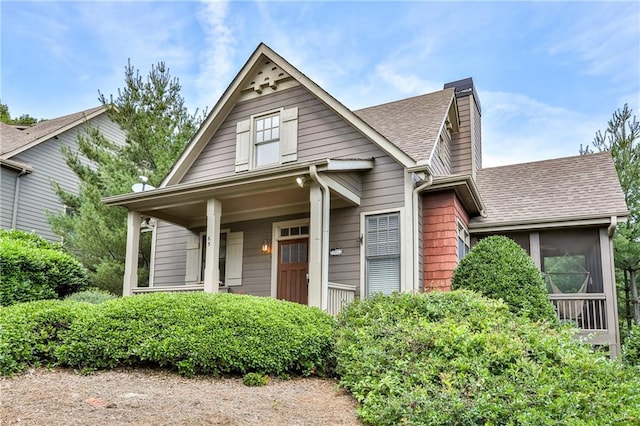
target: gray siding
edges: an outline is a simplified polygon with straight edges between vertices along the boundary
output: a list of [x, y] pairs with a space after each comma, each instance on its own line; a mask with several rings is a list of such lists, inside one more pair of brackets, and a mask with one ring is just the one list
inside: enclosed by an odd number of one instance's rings
[[[63, 207], [53, 189], [52, 182], [57, 182], [66, 190], [74, 193], [78, 192], [78, 178], [67, 166], [61, 151], [61, 146], [67, 146], [77, 152], [77, 142], [76, 138], [79, 132], [83, 131], [86, 125], [84, 124], [67, 131], [54, 138], [42, 143], [11, 158], [32, 165], [34, 172], [23, 177], [21, 181], [16, 228], [25, 231], [34, 231], [43, 237], [51, 241], [57, 241], [61, 239], [50, 230], [47, 218], [47, 212], [57, 214], [63, 211]], [[89, 121], [91, 125], [98, 126], [105, 136], [113, 140], [124, 140], [122, 133], [118, 127], [107, 118], [105, 113]]]
[[0, 177], [0, 228], [5, 229], [9, 229], [11, 228], [13, 212], [13, 203], [16, 179], [18, 172], [2, 167]]
[[[332, 210], [330, 221], [330, 247], [343, 247], [343, 255], [330, 258], [329, 271], [329, 281], [355, 285], [360, 285], [360, 213], [401, 208], [404, 204], [404, 168], [327, 107], [304, 88], [298, 87], [237, 104], [187, 173], [181, 182], [197, 182], [236, 174], [235, 169], [236, 123], [258, 113], [282, 107], [298, 107], [298, 162], [327, 158], [374, 158], [374, 169], [363, 173], [331, 173], [333, 177], [355, 192], [361, 194], [361, 206]], [[260, 242], [271, 235], [271, 223], [283, 218], [270, 218], [231, 225], [232, 232], [244, 230], [243, 292], [259, 295], [269, 295], [270, 264], [266, 256], [259, 254]], [[185, 242], [175, 236], [170, 236], [172, 231], [159, 231], [156, 252], [155, 285], [184, 284], [185, 255], [168, 254], [185, 251]], [[175, 244], [171, 244], [171, 238], [176, 238]]]
[[459, 117], [460, 121], [459, 128], [459, 132], [453, 134], [452, 141], [452, 172], [455, 174], [471, 174], [472, 166], [472, 154], [470, 104], [471, 96], [457, 98]]
[[[451, 165], [452, 159], [452, 143], [450, 131], [444, 130], [441, 133], [443, 139], [438, 141], [435, 148], [432, 159], [431, 164], [434, 174], [438, 176], [446, 176], [452, 174], [452, 169]], [[442, 145], [442, 151], [438, 148]]]
[[482, 167], [482, 155], [481, 132], [481, 115], [474, 101], [472, 105], [473, 126], [474, 130], [473, 132], [474, 154], [474, 177], [476, 171]]
[[186, 247], [189, 236], [198, 234], [178, 226], [159, 220], [156, 226], [156, 241], [154, 261], [154, 270], [152, 286], [159, 287], [185, 284], [186, 264]]

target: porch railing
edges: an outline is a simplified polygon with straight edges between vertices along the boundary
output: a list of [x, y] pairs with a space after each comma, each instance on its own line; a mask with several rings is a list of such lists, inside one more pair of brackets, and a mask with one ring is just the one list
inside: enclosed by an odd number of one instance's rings
[[555, 308], [558, 319], [563, 322], [574, 324], [577, 328], [587, 331], [604, 331], [609, 329], [607, 318], [606, 294], [602, 293], [574, 293], [568, 294], [550, 294], [549, 297]]
[[343, 307], [351, 303], [355, 300], [356, 291], [357, 287], [353, 285], [350, 285], [328, 282], [328, 299], [327, 312], [335, 316], [339, 314]]

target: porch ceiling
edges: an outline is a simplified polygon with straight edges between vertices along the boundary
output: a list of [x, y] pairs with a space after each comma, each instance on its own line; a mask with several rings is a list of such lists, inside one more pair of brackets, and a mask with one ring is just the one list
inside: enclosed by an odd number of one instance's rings
[[[306, 167], [299, 167], [283, 170], [277, 174], [252, 176], [248, 174], [244, 175], [245, 179], [234, 179], [179, 185], [169, 188], [162, 188], [141, 193], [110, 197], [103, 200], [106, 204], [122, 206], [131, 211], [136, 211], [144, 215], [168, 221], [188, 228], [206, 226], [206, 207], [208, 199], [217, 198], [222, 204], [222, 223], [227, 223], [258, 218], [298, 213], [308, 212], [310, 207], [309, 194], [309, 186], [312, 181], [306, 173], [309, 169], [307, 164]], [[337, 195], [332, 190], [331, 197], [331, 208], [339, 208], [353, 205], [353, 202]], [[295, 178], [302, 175], [307, 177], [307, 182], [302, 189], [296, 183]]]

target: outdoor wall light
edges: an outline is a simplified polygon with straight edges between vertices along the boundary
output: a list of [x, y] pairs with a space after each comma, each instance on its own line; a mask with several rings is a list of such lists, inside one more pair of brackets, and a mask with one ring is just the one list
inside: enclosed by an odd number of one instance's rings
[[270, 240], [266, 239], [265, 239], [262, 244], [260, 249], [262, 254], [270, 254], [271, 252], [271, 244]]
[[303, 188], [306, 180], [307, 179], [303, 176], [299, 176], [295, 178], [297, 185], [301, 188]]

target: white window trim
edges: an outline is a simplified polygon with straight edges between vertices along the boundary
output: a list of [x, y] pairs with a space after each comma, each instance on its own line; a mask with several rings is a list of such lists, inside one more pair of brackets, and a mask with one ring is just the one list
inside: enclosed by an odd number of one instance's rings
[[411, 288], [408, 282], [407, 266], [407, 262], [402, 260], [407, 257], [406, 249], [408, 245], [404, 243], [405, 239], [404, 236], [408, 225], [405, 216], [405, 211], [404, 207], [386, 209], [370, 211], [364, 211], [360, 213], [360, 297], [365, 298], [368, 296], [366, 292], [366, 240], [366, 217], [371, 216], [395, 213], [399, 213], [400, 239], [400, 292], [404, 292]]
[[303, 218], [299, 219], [285, 221], [275, 222], [272, 223], [272, 232], [271, 269], [271, 297], [277, 298], [277, 278], [279, 241], [283, 241], [304, 238], [309, 238], [309, 234], [305, 234], [293, 236], [281, 237], [280, 234], [281, 229], [286, 228], [300, 226], [310, 226], [310, 218]]
[[461, 238], [461, 233], [464, 240], [465, 245], [467, 249], [467, 253], [471, 250], [470, 238], [470, 234], [468, 229], [460, 219], [456, 217], [456, 251], [458, 259], [458, 264], [461, 260], [459, 246], [459, 242]]
[[[206, 230], [199, 233], [198, 248], [199, 246], [198, 253], [198, 277], [197, 284], [203, 284], [204, 282], [201, 274], [202, 268], [203, 250], [207, 249], [203, 246], [202, 242], [203, 238], [207, 234]], [[228, 238], [231, 231], [228, 227], [227, 229], [221, 229], [219, 234], [227, 234], [227, 241], [228, 243]], [[225, 287], [228, 281], [227, 277], [228, 273], [228, 269], [227, 267], [224, 279]], [[227, 246], [226, 257], [227, 265], [228, 263], [228, 257], [229, 251]]]
[[[280, 108], [255, 114], [251, 116], [250, 133], [250, 144], [251, 148], [249, 154], [249, 158], [250, 170], [255, 170], [268, 168], [282, 164], [282, 159], [280, 155], [278, 155], [278, 161], [258, 166], [257, 163], [257, 146], [263, 144], [263, 142], [257, 142], [256, 134], [257, 130], [256, 126], [256, 122], [261, 119], [270, 116], [278, 116], [279, 120], [279, 136], [277, 140], [279, 149], [280, 152], [280, 147], [282, 136], [282, 122], [283, 124], [282, 115], [284, 108], [282, 107]], [[275, 142], [275, 139], [270, 142]]]

